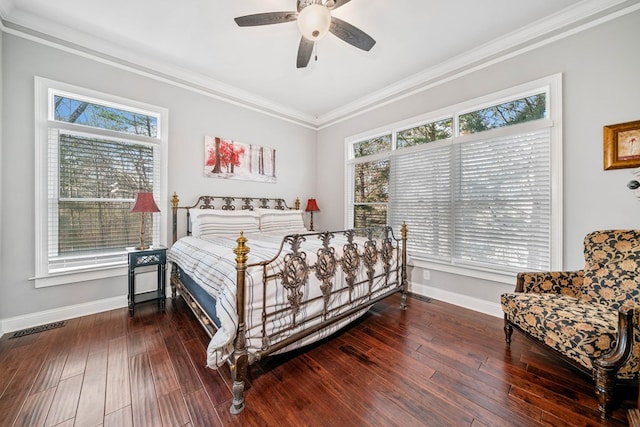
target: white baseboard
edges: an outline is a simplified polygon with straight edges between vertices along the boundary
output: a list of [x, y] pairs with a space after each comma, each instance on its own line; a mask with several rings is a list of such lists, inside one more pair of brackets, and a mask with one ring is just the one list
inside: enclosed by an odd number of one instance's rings
[[120, 296], [74, 305], [28, 314], [0, 320], [0, 335], [6, 333], [46, 324], [111, 310], [128, 306], [127, 295]]
[[[63, 307], [0, 320], [0, 335], [6, 333], [46, 324], [120, 308], [127, 306], [127, 294], [116, 297]], [[497, 317], [504, 317], [499, 303], [493, 303], [483, 300], [412, 282], [409, 286], [409, 291], [418, 295], [428, 297]]]
[[447, 291], [442, 289], [427, 286], [418, 283], [410, 282], [409, 285], [409, 291], [418, 295], [431, 298], [459, 306], [496, 317], [502, 318], [504, 315], [500, 305], [498, 302], [494, 303], [465, 295]]

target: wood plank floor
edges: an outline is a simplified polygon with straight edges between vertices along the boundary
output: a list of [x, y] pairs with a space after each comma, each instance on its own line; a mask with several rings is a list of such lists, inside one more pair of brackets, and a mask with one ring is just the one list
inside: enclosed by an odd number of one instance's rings
[[625, 426], [627, 409], [635, 407], [637, 387], [619, 388], [619, 404], [607, 421], [600, 421], [592, 382], [516, 332], [510, 348], [505, 345], [501, 320], [434, 300], [409, 299], [409, 310], [401, 312], [397, 296], [376, 305], [365, 317], [326, 342], [289, 354], [273, 357], [252, 366], [244, 413], [230, 416], [230, 374], [227, 367], [216, 371], [205, 368], [205, 353], [208, 340], [182, 300], [169, 301], [164, 315], [154, 304], [137, 307], [135, 318], [130, 318], [126, 308], [70, 320], [64, 327], [18, 338], [6, 334], [0, 340], [0, 426], [302, 426], [421, 426], [527, 426], [542, 425], [565, 426]]

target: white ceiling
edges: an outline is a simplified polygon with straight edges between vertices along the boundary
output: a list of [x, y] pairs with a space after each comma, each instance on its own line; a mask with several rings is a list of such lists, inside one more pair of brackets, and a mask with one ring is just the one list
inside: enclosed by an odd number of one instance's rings
[[354, 0], [334, 11], [334, 15], [362, 29], [378, 42], [369, 52], [361, 51], [330, 34], [317, 45], [318, 62], [311, 61], [306, 69], [297, 69], [295, 63], [300, 36], [295, 22], [258, 27], [239, 28], [232, 18], [253, 13], [296, 10], [296, 0], [181, 0], [121, 0], [99, 1], [77, 0], [0, 0], [0, 15], [4, 32], [20, 34], [32, 34], [67, 45], [73, 44], [138, 68], [150, 70], [224, 97], [311, 127], [321, 127], [392, 95], [409, 90], [453, 72], [458, 72], [488, 58], [508, 54], [544, 40], [570, 33], [604, 18], [637, 9], [640, 0], [376, 0]]

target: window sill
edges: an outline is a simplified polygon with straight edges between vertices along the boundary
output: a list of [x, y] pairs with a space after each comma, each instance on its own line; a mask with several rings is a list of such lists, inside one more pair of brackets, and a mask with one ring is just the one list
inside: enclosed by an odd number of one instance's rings
[[125, 264], [112, 267], [88, 270], [50, 274], [46, 276], [36, 277], [28, 279], [35, 281], [35, 288], [41, 288], [68, 284], [102, 279], [121, 276], [125, 276], [129, 273]]
[[408, 265], [424, 269], [433, 270], [485, 280], [508, 284], [514, 284], [516, 279], [517, 272], [499, 272], [473, 268], [466, 266], [460, 266], [445, 264], [423, 259], [409, 254], [407, 263]]

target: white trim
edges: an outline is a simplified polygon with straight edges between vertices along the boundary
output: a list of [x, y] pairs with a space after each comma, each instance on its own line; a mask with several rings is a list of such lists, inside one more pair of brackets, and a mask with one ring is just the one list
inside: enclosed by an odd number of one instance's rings
[[93, 314], [120, 308], [127, 307], [127, 294], [115, 297], [93, 301], [87, 303], [72, 305], [14, 317], [0, 320], [0, 333], [2, 334], [50, 323]]
[[[441, 85], [477, 71], [520, 55], [636, 11], [640, 9], [640, 3], [626, 0], [610, 0], [606, 2], [598, 0], [586, 0], [581, 3], [563, 10], [551, 17], [545, 18], [515, 32], [488, 43], [405, 79], [374, 93], [320, 116], [316, 120], [318, 130], [326, 128]], [[606, 11], [624, 3], [631, 3], [618, 10]]]
[[68, 272], [56, 274], [50, 274], [45, 276], [29, 278], [29, 280], [33, 280], [35, 283], [34, 287], [37, 288], [62, 285], [102, 279], [121, 276], [127, 276], [128, 270], [126, 265], [119, 265], [115, 267], [95, 269], [75, 272]]
[[26, 21], [25, 26], [16, 24], [7, 19], [13, 7], [1, 8], [7, 5], [0, 1], [0, 31], [147, 77], [282, 120], [315, 130], [320, 130], [454, 80], [463, 76], [589, 29], [640, 9], [640, 2], [628, 0], [585, 0], [553, 15], [535, 22], [523, 28], [405, 79], [325, 114], [315, 117], [256, 96], [243, 90], [180, 68], [139, 57], [133, 58], [124, 50], [111, 54], [89, 47], [91, 40], [86, 37], [74, 43], [28, 28], [35, 23]]
[[452, 292], [437, 288], [427, 286], [413, 282], [409, 282], [409, 291], [418, 295], [434, 299], [458, 306], [499, 318], [503, 318], [503, 313], [500, 304]]
[[[543, 128], [551, 128], [550, 166], [551, 176], [551, 212], [549, 261], [551, 270], [557, 270], [562, 267], [563, 243], [563, 205], [562, 154], [563, 150], [562, 127], [562, 74], [558, 73], [503, 89], [430, 112], [425, 113], [381, 126], [345, 138], [345, 210], [344, 219], [346, 228], [353, 227], [353, 207], [355, 203], [353, 195], [353, 172], [355, 164], [379, 160], [414, 151], [430, 150], [446, 144], [457, 144], [482, 139], [493, 138], [520, 132], [528, 132]], [[547, 94], [546, 101], [546, 118], [466, 135], [459, 135], [457, 123], [460, 115], [543, 92]], [[422, 124], [435, 122], [449, 117], [453, 118], [453, 137], [419, 146], [396, 149], [396, 134], [402, 130]], [[353, 158], [352, 144], [389, 134], [392, 136], [392, 150], [358, 158]], [[488, 273], [480, 269], [464, 268], [459, 266], [434, 263], [430, 268], [468, 276], [482, 278]], [[493, 274], [497, 277], [491, 280], [512, 283], [513, 278], [508, 275], [510, 271], [505, 271], [503, 275]]]
[[293, 110], [287, 107], [256, 96], [250, 93], [215, 80], [191, 73], [192, 72], [152, 61], [145, 61], [138, 57], [130, 60], [115, 57], [94, 49], [60, 39], [5, 20], [0, 20], [0, 31], [37, 43], [136, 74], [199, 94], [291, 123], [311, 129], [318, 130], [315, 117]]
[[435, 261], [424, 260], [408, 255], [408, 265], [424, 269], [438, 271], [485, 280], [507, 284], [511, 284], [515, 283], [517, 272], [508, 273], [504, 272], [499, 273], [485, 269], [476, 269], [448, 264], [433, 262]]
[[[345, 138], [347, 155], [345, 159], [353, 160], [349, 146], [353, 143], [403, 131], [426, 123], [437, 122], [449, 118], [453, 118], [457, 115], [491, 106], [543, 92], [549, 91], [551, 96], [560, 97], [558, 101], [554, 101], [547, 111], [548, 118], [522, 124], [514, 126], [532, 126], [536, 128], [543, 126], [552, 126], [550, 119], [554, 118], [555, 111], [562, 112], [562, 102], [561, 93], [562, 73], [557, 73], [499, 90], [432, 111], [424, 113], [394, 122], [381, 125], [375, 128]], [[509, 132], [500, 130], [504, 127], [482, 132], [486, 136], [488, 132]], [[466, 136], [454, 135], [456, 139], [462, 138], [466, 140]], [[513, 125], [505, 128], [513, 129]], [[454, 133], [456, 128], [454, 123]]]
[[564, 215], [563, 198], [563, 147], [564, 143], [563, 136], [563, 102], [562, 98], [563, 74], [557, 74], [550, 77], [549, 92], [549, 101], [548, 117], [553, 118], [553, 125], [551, 128], [551, 202], [552, 206], [550, 243], [551, 247], [551, 271], [563, 270], [563, 219]]
[[[4, 91], [0, 89], [0, 242], [4, 242], [3, 235], [4, 233], [2, 224], [4, 224], [3, 219], [4, 212], [3, 205], [4, 198], [3, 187], [3, 150], [4, 152], [3, 134], [2, 130], [4, 129], [3, 122]], [[4, 71], [3, 62], [4, 55], [3, 54], [3, 35], [0, 30], [0, 82], [4, 82], [3, 75]], [[0, 260], [5, 259], [3, 253], [2, 245], [0, 245]]]
[[[49, 141], [49, 128], [62, 126], [69, 129], [89, 129], [86, 127], [53, 121], [50, 111], [53, 107], [51, 99], [53, 94], [60, 94], [77, 99], [87, 100], [102, 105], [112, 106], [129, 111], [148, 113], [158, 119], [157, 137], [149, 138], [130, 138], [133, 140], [153, 146], [160, 153], [158, 163], [160, 170], [157, 174], [160, 181], [156, 196], [160, 206], [159, 245], [167, 246], [167, 227], [169, 219], [167, 194], [168, 176], [168, 109], [163, 107], [49, 79], [35, 75], [34, 79], [35, 143], [35, 276], [29, 280], [34, 280], [36, 288], [121, 276], [125, 270], [126, 261], [114, 268], [105, 265], [78, 271], [71, 271], [63, 273], [53, 273], [49, 271], [48, 239], [49, 157], [48, 151]], [[124, 140], [129, 139], [128, 135], [99, 129], [95, 132], [91, 132], [107, 137], [112, 140]]]

